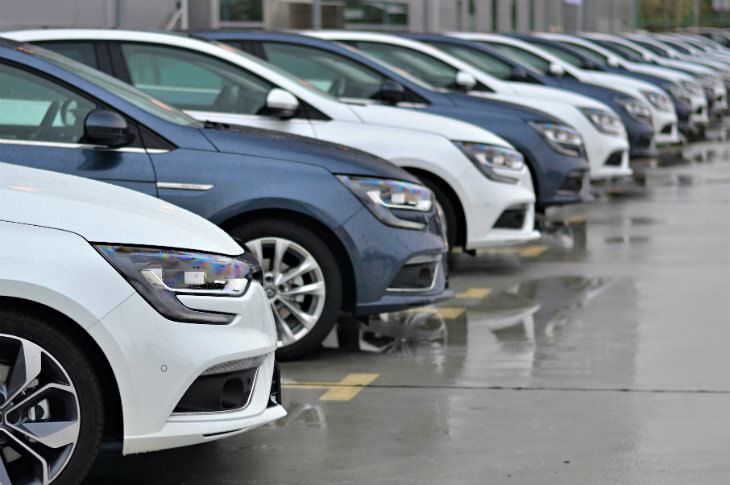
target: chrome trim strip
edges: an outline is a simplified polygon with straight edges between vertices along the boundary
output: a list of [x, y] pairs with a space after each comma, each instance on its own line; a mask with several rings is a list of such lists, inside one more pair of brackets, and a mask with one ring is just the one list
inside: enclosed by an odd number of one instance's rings
[[186, 183], [164, 182], [157, 182], [156, 185], [158, 189], [188, 190], [191, 191], [208, 191], [215, 187], [211, 184], [196, 184]]
[[24, 140], [6, 139], [0, 138], [0, 144], [9, 144], [31, 146], [80, 149], [88, 149], [102, 151], [130, 153], [138, 153], [159, 154], [169, 152], [169, 150], [163, 149], [147, 149], [136, 147], [128, 147], [112, 148], [101, 146], [88, 144], [55, 142]]

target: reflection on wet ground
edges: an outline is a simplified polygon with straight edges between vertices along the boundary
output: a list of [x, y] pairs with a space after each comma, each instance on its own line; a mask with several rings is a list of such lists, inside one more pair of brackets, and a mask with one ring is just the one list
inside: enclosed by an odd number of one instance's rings
[[[460, 483], [575, 484], [598, 483], [729, 484], [728, 454], [730, 383], [728, 379], [730, 328], [730, 217], [730, 162], [727, 144], [704, 143], [686, 146], [683, 161], [645, 166], [640, 183], [625, 194], [607, 194], [573, 212], [556, 215], [542, 240], [526, 246], [451, 256], [450, 284], [457, 298], [439, 305], [380, 316], [367, 326], [342, 324], [331, 334], [324, 349], [303, 362], [284, 363], [284, 399], [289, 415], [278, 423], [218, 443], [121, 459], [113, 448], [105, 452], [86, 484], [392, 483]], [[324, 399], [326, 392], [344, 387], [354, 390], [341, 400]], [[362, 375], [371, 376], [365, 385], [346, 385]]]

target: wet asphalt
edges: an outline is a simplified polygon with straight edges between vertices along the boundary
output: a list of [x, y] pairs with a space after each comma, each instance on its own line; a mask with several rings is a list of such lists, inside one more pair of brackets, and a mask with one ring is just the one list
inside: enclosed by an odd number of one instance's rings
[[542, 240], [527, 246], [451, 257], [451, 284], [458, 298], [435, 307], [388, 315], [366, 328], [342, 328], [328, 340], [327, 347], [307, 360], [283, 365], [284, 399], [289, 415], [278, 423], [223, 441], [182, 449], [122, 458], [113, 448], [104, 451], [85, 484], [107, 484], [379, 483], [498, 484], [730, 484], [730, 182], [730, 143], [690, 144], [681, 160], [639, 164], [639, 182], [618, 190], [608, 190], [594, 202], [552, 216], [551, 230]]

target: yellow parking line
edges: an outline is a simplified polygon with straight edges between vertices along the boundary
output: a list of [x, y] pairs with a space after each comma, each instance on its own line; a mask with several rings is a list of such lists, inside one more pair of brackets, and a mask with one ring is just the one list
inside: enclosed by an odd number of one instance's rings
[[491, 292], [491, 288], [471, 288], [466, 291], [455, 294], [455, 298], [460, 299], [480, 299], [484, 298]]
[[328, 391], [320, 396], [319, 400], [326, 401], [349, 401], [359, 394], [366, 386], [370, 384], [378, 378], [380, 374], [374, 373], [353, 373], [346, 376], [338, 382], [296, 382], [283, 384], [284, 389], [325, 389]]
[[580, 225], [584, 224], [588, 221], [587, 220], [586, 216], [582, 214], [577, 214], [579, 215], [574, 215], [570, 217], [567, 221], [569, 225]]
[[528, 258], [531, 257], [536, 257], [540, 255], [546, 251], [549, 247], [542, 245], [535, 245], [529, 246], [524, 248], [519, 251], [519, 256]]
[[465, 313], [465, 309], [461, 308], [449, 307], [440, 307], [436, 309], [436, 313], [440, 316], [445, 319], [455, 319], [459, 317]]

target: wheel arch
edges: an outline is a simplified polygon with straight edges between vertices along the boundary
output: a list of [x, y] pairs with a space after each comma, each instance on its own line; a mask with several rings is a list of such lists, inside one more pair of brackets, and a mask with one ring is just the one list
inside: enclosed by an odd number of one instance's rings
[[343, 309], [350, 312], [354, 311], [357, 297], [355, 273], [350, 256], [344, 244], [338, 235], [331, 229], [315, 218], [303, 213], [288, 209], [259, 209], [237, 214], [221, 222], [220, 227], [229, 232], [232, 227], [241, 224], [250, 224], [258, 220], [282, 220], [306, 227], [322, 238], [327, 246], [332, 249], [344, 284], [343, 303]]
[[9, 310], [38, 317], [47, 321], [63, 322], [56, 327], [80, 346], [81, 350], [91, 361], [91, 366], [96, 372], [102, 391], [104, 403], [104, 437], [122, 441], [124, 436], [123, 419], [123, 414], [118, 384], [110, 363], [97, 343], [92, 337], [82, 326], [62, 312], [36, 301], [16, 297], [0, 296], [0, 307]]

